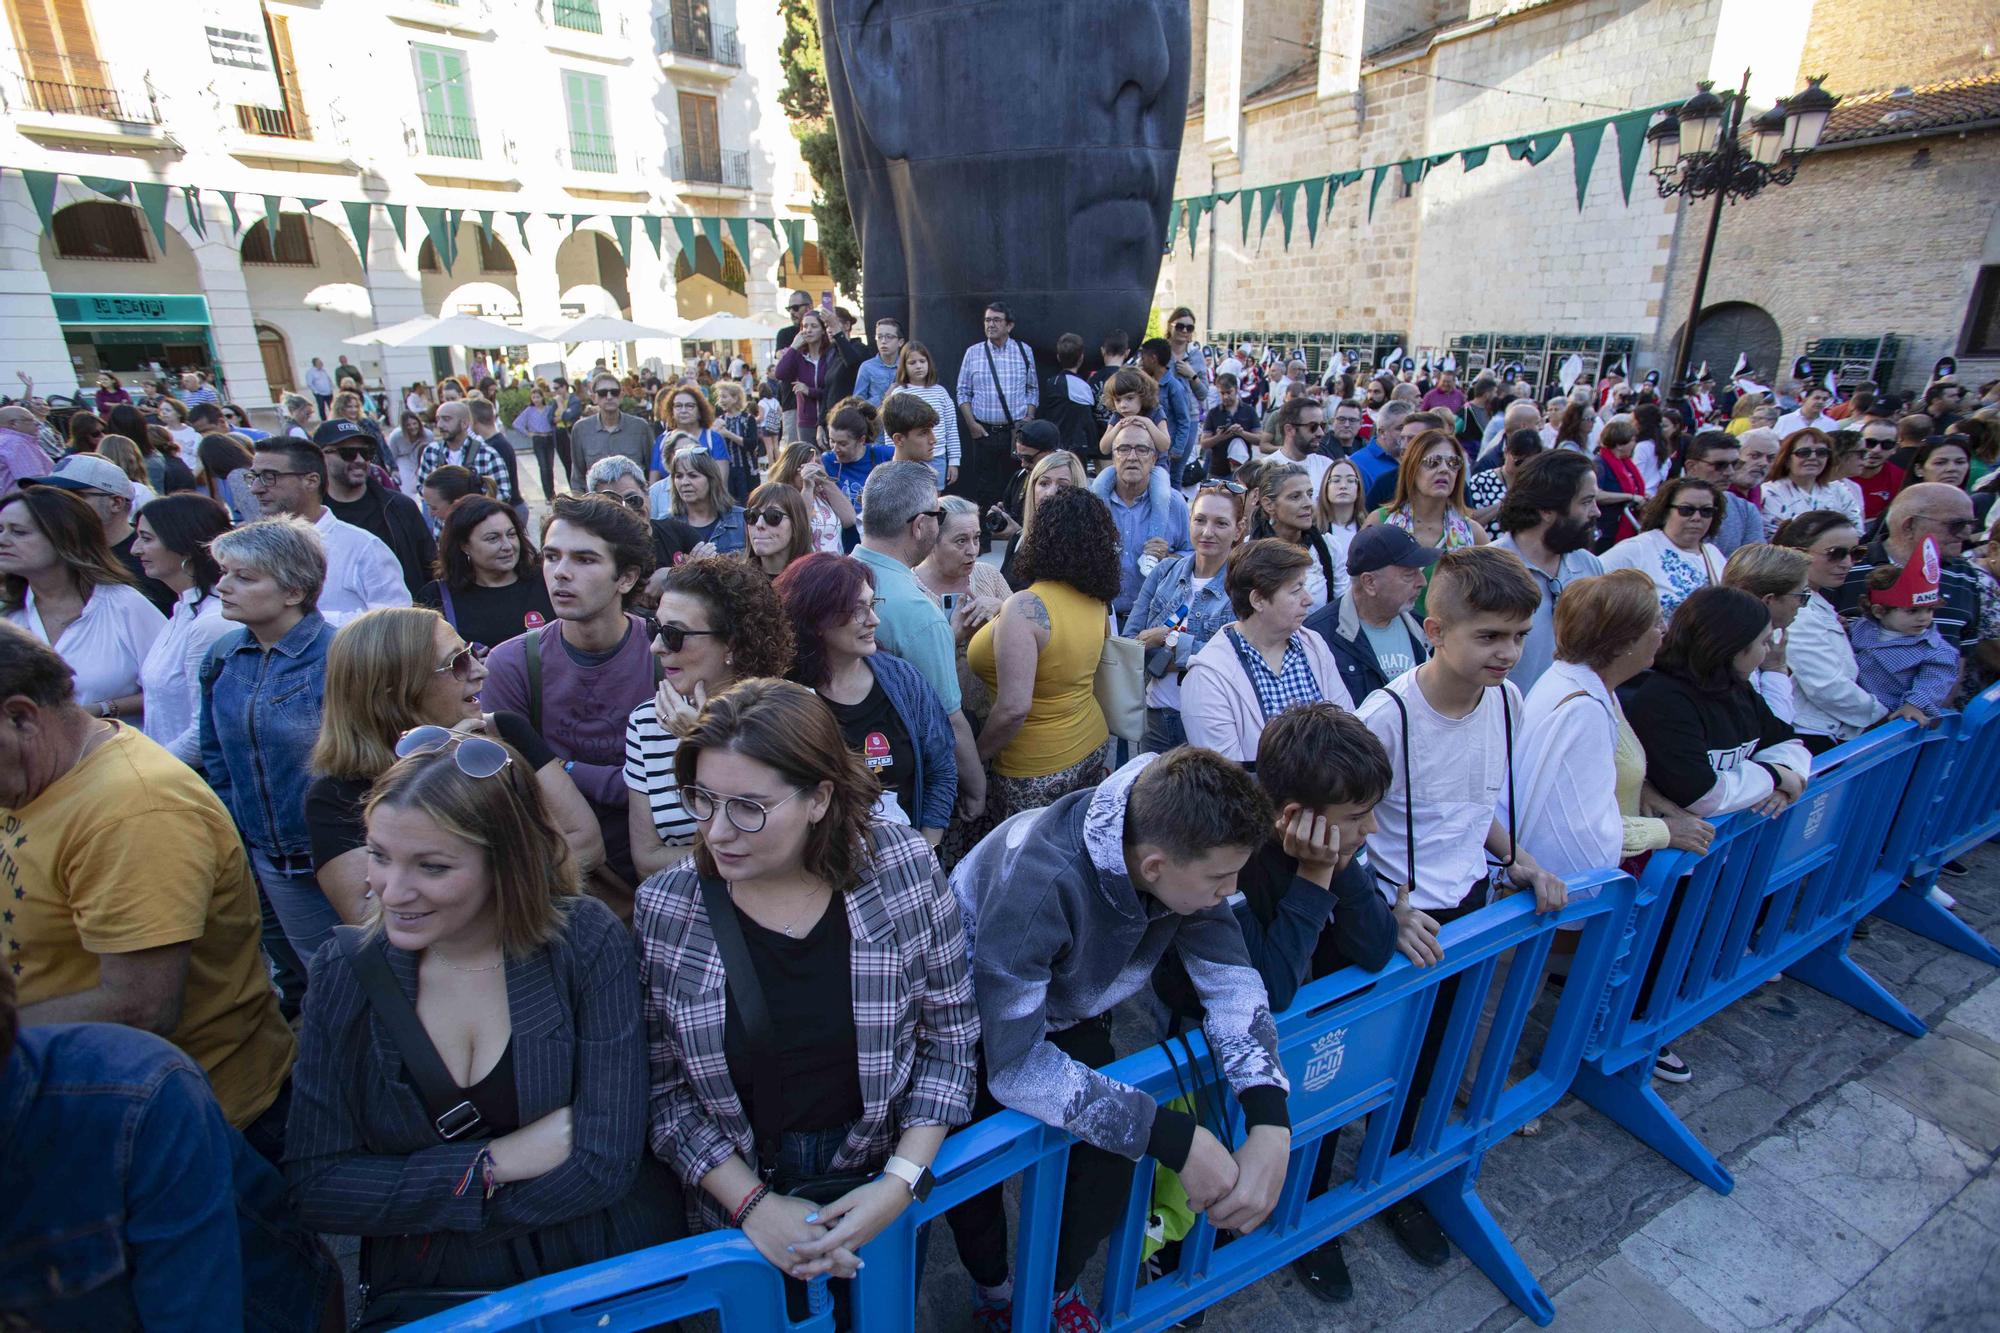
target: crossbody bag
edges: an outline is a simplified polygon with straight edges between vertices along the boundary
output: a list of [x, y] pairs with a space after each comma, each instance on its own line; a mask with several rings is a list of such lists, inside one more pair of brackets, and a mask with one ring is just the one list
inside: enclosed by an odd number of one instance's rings
[[[1397, 707], [1401, 719], [1400, 752], [1405, 779], [1406, 797], [1405, 819], [1406, 883], [1396, 885], [1371, 864], [1370, 870], [1383, 885], [1397, 891], [1406, 890], [1413, 895], [1416, 891], [1416, 853], [1414, 833], [1414, 777], [1409, 738], [1409, 715], [1406, 703], [1394, 690], [1384, 688], [1384, 692]], [[1514, 769], [1512, 746], [1511, 708], [1503, 685], [1499, 687], [1502, 699], [1508, 817], [1508, 849], [1506, 859], [1489, 866], [1488, 884], [1490, 888], [1492, 872], [1509, 870], [1515, 865], [1518, 850]]]

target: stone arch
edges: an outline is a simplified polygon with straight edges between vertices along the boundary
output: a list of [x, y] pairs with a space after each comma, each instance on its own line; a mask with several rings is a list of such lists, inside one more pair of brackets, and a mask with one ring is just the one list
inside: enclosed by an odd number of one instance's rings
[[695, 320], [716, 313], [728, 313], [746, 317], [750, 314], [747, 294], [748, 274], [746, 266], [732, 244], [725, 241], [719, 256], [705, 236], [698, 236], [692, 251], [684, 251], [675, 257], [673, 272], [677, 310], [683, 319]]
[[592, 223], [577, 228], [562, 239], [555, 256], [556, 285], [561, 292], [587, 287], [600, 288], [615, 300], [616, 310], [605, 312], [631, 317], [630, 270], [609, 230]]
[[431, 313], [439, 317], [447, 317], [476, 308], [483, 317], [495, 319], [518, 317], [521, 313], [520, 295], [509, 286], [486, 279], [459, 283], [443, 293], [436, 305], [428, 307]]
[[77, 210], [110, 210], [101, 216], [126, 215], [138, 230], [149, 258], [142, 260], [62, 257], [57, 251], [53, 225], [41, 234], [38, 244], [42, 267], [53, 291], [106, 291], [152, 293], [191, 293], [204, 291], [200, 262], [193, 245], [173, 225], [167, 228], [164, 246], [154, 237], [141, 211], [132, 205], [89, 197], [56, 208], [53, 217], [60, 218]]
[[[478, 223], [461, 221], [454, 238], [456, 247], [455, 263], [448, 273], [436, 259], [436, 251], [427, 235], [421, 242], [416, 256], [423, 309], [433, 313], [454, 313], [445, 305], [458, 291], [469, 286], [499, 289], [506, 294], [504, 301], [489, 292], [479, 303], [507, 306], [512, 314], [520, 314], [522, 300], [518, 277], [521, 259], [495, 229], [483, 247]], [[459, 298], [461, 304], [471, 298]]]
[[1696, 368], [1706, 360], [1711, 374], [1719, 381], [1725, 380], [1740, 354], [1748, 354], [1752, 375], [1766, 377], [1764, 382], [1773, 383], [1786, 377], [1789, 368], [1783, 358], [1783, 335], [1777, 322], [1763, 307], [1744, 301], [1728, 301], [1705, 307], [1696, 323], [1694, 335], [1683, 365]]
[[[301, 386], [312, 357], [320, 356], [330, 368], [346, 347], [343, 340], [374, 327], [374, 306], [358, 254], [347, 232], [327, 219], [306, 212], [304, 216], [313, 259], [311, 264], [244, 262], [241, 267], [243, 285], [258, 323], [282, 334], [290, 361], [286, 375], [270, 380], [274, 394], [285, 386]], [[268, 379], [273, 373], [273, 351], [260, 333], [257, 347]], [[261, 216], [245, 229], [243, 241], [262, 234], [268, 223]]]
[[827, 270], [822, 253], [815, 243], [808, 241], [803, 244], [798, 261], [794, 262], [789, 248], [780, 246], [780, 286], [786, 289], [804, 290], [816, 296], [821, 291], [834, 289], [835, 284]]

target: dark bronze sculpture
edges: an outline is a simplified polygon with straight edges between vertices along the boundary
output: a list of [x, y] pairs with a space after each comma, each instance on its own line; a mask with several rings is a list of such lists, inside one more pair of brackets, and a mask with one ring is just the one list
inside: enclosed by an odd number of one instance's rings
[[852, 216], [861, 241], [867, 318], [895, 314], [933, 351], [942, 383], [953, 386], [961, 355], [982, 336], [981, 310], [988, 299], [1005, 300], [1017, 321], [1014, 336], [1032, 344], [1046, 369], [1057, 335], [1073, 330], [1093, 353], [1102, 334], [1121, 327], [1137, 342], [1144, 330], [1161, 262], [1187, 102], [1191, 28], [1187, 0], [818, 0], [826, 71]]

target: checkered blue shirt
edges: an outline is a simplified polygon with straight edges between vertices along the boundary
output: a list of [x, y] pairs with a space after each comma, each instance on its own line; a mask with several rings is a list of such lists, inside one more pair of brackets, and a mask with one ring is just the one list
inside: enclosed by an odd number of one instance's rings
[[1907, 702], [1933, 715], [1945, 707], [1957, 682], [1960, 666], [1960, 652], [1948, 645], [1934, 625], [1920, 636], [1890, 634], [1865, 613], [1848, 628], [1857, 667], [1857, 681], [1876, 699], [1891, 711]]
[[1309, 661], [1298, 631], [1288, 640], [1280, 670], [1274, 674], [1261, 654], [1250, 646], [1232, 626], [1226, 631], [1255, 690], [1262, 713], [1267, 722], [1293, 706], [1320, 701], [1323, 696], [1310, 667]]
[[[1039, 387], [1033, 372], [1033, 352], [1027, 344], [1009, 338], [1002, 349], [991, 349], [987, 342], [975, 343], [965, 354], [959, 369], [956, 400], [969, 407], [975, 419], [989, 426], [1002, 423], [1009, 418], [1019, 424], [1039, 405]], [[987, 351], [992, 354], [992, 365], [989, 370]]]

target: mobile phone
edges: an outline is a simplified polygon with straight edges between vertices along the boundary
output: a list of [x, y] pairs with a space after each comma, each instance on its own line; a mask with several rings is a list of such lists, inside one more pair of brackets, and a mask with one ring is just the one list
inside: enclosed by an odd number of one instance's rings
[[954, 615], [957, 608], [963, 598], [963, 594], [952, 592], [948, 592], [941, 595], [942, 609], [948, 618]]

